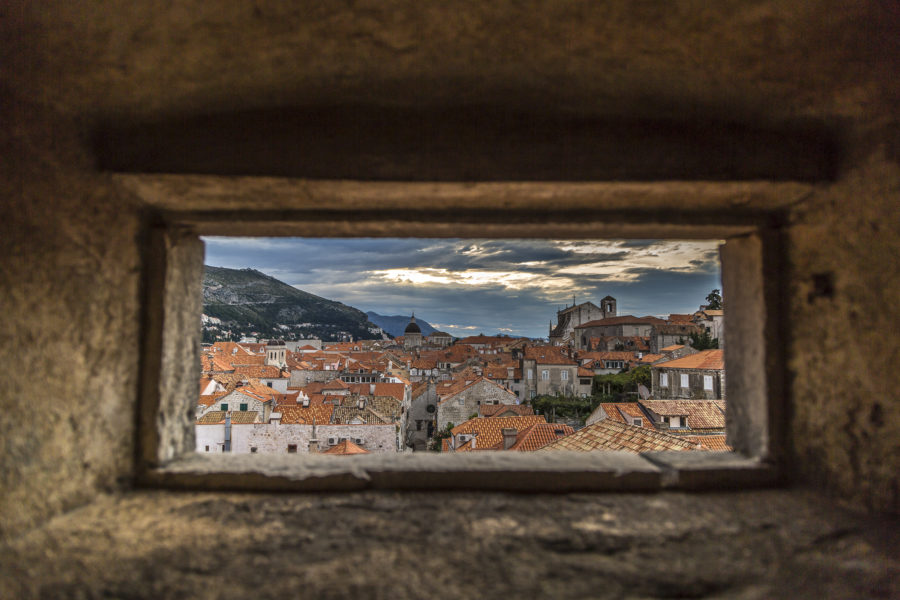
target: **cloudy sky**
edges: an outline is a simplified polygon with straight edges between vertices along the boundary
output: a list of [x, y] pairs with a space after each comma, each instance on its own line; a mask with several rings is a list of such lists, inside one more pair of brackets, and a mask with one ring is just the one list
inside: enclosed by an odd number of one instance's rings
[[661, 315], [694, 312], [713, 288], [721, 288], [717, 241], [605, 240], [601, 241], [563, 240], [381, 239], [247, 238], [206, 237], [206, 265], [233, 268], [253, 268], [310, 293], [383, 315], [416, 314], [440, 329], [457, 336], [503, 333], [546, 338], [550, 319], [555, 323], [557, 309], [575, 302], [598, 301], [608, 294], [617, 299], [618, 315]]

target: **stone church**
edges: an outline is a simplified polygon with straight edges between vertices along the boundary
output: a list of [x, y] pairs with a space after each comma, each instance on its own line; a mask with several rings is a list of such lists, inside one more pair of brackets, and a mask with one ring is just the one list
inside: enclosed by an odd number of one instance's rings
[[601, 307], [597, 306], [591, 302], [576, 304], [573, 297], [573, 305], [557, 311], [557, 325], [550, 324], [549, 340], [552, 345], [572, 345], [575, 341], [575, 328], [588, 322], [616, 316], [616, 299], [611, 296], [606, 296], [601, 301]]

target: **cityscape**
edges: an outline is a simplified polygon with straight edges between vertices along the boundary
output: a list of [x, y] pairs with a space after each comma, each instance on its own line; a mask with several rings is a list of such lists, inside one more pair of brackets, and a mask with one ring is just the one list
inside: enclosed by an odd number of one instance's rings
[[[623, 298], [580, 286], [574, 290], [594, 296], [553, 306], [544, 296], [544, 335], [521, 335], [497, 304], [497, 325], [473, 335], [456, 335], [467, 326], [457, 322], [453, 333], [440, 321], [430, 323], [421, 317], [440, 313], [440, 300], [415, 303], [420, 316], [363, 311], [328, 297], [322, 287], [291, 285], [259, 269], [207, 266], [204, 275], [200, 388], [195, 414], [196, 448], [199, 453], [360, 455], [368, 453], [518, 451], [730, 451], [725, 439], [724, 301], [718, 288], [688, 289], [698, 300], [691, 311], [635, 315], [622, 311]], [[533, 252], [542, 255], [548, 276], [539, 282], [497, 262], [498, 249], [483, 241], [454, 243], [467, 277], [450, 270], [446, 245], [440, 254], [444, 296], [453, 296], [447, 281], [455, 281], [469, 293], [484, 293], [484, 286], [501, 285], [517, 302], [532, 289], [538, 296], [561, 292], [552, 275], [604, 273], [595, 284], [629, 292], [614, 283], [635, 278], [633, 266], [613, 267], [636, 259], [621, 242], [598, 244], [557, 243], [556, 247], [504, 243], [502, 251], [515, 255], [519, 265], [534, 267]], [[432, 264], [403, 265], [381, 259], [381, 271], [406, 271], [398, 297], [415, 298], [411, 287], [423, 287], [422, 271], [436, 272]], [[485, 253], [508, 275], [504, 283], [485, 277], [481, 289], [466, 280]], [[668, 252], [684, 259], [685, 245], [649, 241], [633, 244], [638, 253], [652, 247], [653, 260], [663, 265]], [[694, 271], [709, 271], [717, 279], [717, 261], [709, 259], [714, 242], [689, 246], [705, 258], [688, 260]], [[647, 281], [639, 292], [647, 306], [664, 294]], [[572, 247], [581, 249], [582, 266], [568, 261]], [[584, 248], [595, 248], [606, 257], [606, 264], [585, 253]], [[336, 285], [330, 297], [345, 298]], [[367, 276], [357, 261], [360, 281]]]

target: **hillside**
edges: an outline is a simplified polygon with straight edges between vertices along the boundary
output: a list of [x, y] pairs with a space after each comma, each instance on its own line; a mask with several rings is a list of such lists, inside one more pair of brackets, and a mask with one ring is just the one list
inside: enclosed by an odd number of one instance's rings
[[266, 338], [277, 337], [288, 340], [316, 337], [325, 340], [373, 339], [382, 337], [380, 328], [369, 322], [365, 313], [352, 307], [305, 292], [253, 269], [238, 270], [219, 267], [205, 266], [203, 281], [203, 340], [238, 339], [244, 335]]
[[[402, 336], [410, 320], [410, 316], [395, 315], [391, 316], [382, 315], [368, 310], [366, 314], [370, 322], [380, 327], [386, 332], [395, 337]], [[424, 320], [417, 317], [416, 322], [425, 337], [437, 330]]]

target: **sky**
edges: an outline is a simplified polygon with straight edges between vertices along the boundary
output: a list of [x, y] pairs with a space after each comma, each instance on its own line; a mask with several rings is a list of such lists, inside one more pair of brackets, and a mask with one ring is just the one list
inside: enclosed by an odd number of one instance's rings
[[206, 265], [233, 268], [253, 268], [300, 289], [359, 309], [386, 315], [417, 315], [438, 329], [459, 337], [483, 333], [546, 337], [551, 319], [556, 324], [556, 310], [589, 300], [597, 304], [607, 294], [617, 299], [617, 314], [640, 316], [695, 312], [711, 290], [721, 287], [717, 240], [564, 240], [373, 238], [246, 238], [206, 237]]

